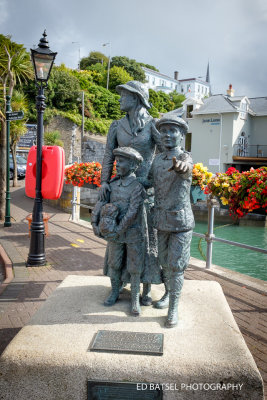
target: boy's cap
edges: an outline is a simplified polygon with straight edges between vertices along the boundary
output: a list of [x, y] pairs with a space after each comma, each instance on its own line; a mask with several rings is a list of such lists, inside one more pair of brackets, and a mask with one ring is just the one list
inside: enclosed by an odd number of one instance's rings
[[188, 132], [189, 128], [187, 122], [181, 118], [175, 115], [169, 115], [160, 119], [156, 122], [156, 127], [159, 131], [161, 125], [166, 124], [171, 124], [176, 125], [183, 128], [184, 134], [185, 134]]
[[122, 90], [124, 90], [137, 94], [140, 99], [146, 108], [151, 108], [151, 106], [149, 102], [149, 91], [147, 87], [142, 83], [138, 81], [130, 81], [125, 84], [118, 85], [116, 86], [116, 90], [120, 95]]
[[129, 158], [134, 160], [139, 163], [143, 162], [143, 158], [139, 152], [132, 148], [128, 147], [119, 147], [115, 149], [114, 148], [113, 153], [115, 156], [120, 155], [126, 158]]

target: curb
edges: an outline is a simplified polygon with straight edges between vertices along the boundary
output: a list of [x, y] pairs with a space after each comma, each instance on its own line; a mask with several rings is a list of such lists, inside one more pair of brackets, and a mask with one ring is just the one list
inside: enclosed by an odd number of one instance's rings
[[232, 270], [213, 264], [210, 269], [207, 269], [205, 261], [197, 259], [191, 256], [190, 258], [189, 266], [195, 269], [206, 272], [206, 273], [220, 278], [233, 283], [242, 287], [245, 287], [258, 293], [267, 296], [267, 282], [256, 278], [251, 277], [245, 274]]
[[3, 247], [0, 244], [0, 259], [2, 262], [4, 266], [5, 274], [5, 279], [0, 286], [0, 295], [2, 294], [8, 285], [14, 278], [13, 267], [12, 262], [8, 256], [7, 255]]

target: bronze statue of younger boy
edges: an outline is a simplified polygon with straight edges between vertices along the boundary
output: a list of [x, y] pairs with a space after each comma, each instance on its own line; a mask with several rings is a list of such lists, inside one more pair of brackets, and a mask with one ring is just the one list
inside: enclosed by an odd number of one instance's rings
[[144, 207], [145, 191], [143, 187], [136, 179], [135, 171], [143, 160], [142, 156], [136, 150], [129, 147], [120, 147], [113, 150], [116, 160], [117, 176], [111, 180], [109, 198], [104, 201], [98, 201], [92, 213], [92, 224], [94, 232], [97, 236], [103, 236], [109, 243], [109, 247], [107, 255], [112, 289], [110, 294], [106, 299], [104, 303], [107, 307], [113, 305], [118, 299], [122, 282], [121, 279], [122, 270], [125, 263], [125, 256], [127, 269], [130, 275], [131, 289], [131, 313], [136, 316], [140, 315], [141, 310], [139, 301], [140, 291], [140, 278], [144, 262], [144, 254], [145, 216]]
[[159, 262], [163, 269], [163, 277], [166, 291], [162, 299], [153, 305], [157, 308], [168, 308], [168, 314], [165, 326], [169, 328], [176, 326], [178, 321], [178, 303], [184, 280], [184, 271], [188, 265], [190, 256], [190, 245], [192, 237], [192, 231], [194, 227], [194, 219], [190, 202], [190, 190], [192, 178], [192, 173], [193, 163], [190, 154], [182, 150], [181, 146], [181, 142], [188, 129], [188, 125], [183, 119], [173, 115], [168, 115], [157, 121], [156, 126], [160, 133], [164, 151], [156, 156], [152, 164], [147, 185], [153, 185], [155, 192], [154, 225], [158, 232], [158, 252]]

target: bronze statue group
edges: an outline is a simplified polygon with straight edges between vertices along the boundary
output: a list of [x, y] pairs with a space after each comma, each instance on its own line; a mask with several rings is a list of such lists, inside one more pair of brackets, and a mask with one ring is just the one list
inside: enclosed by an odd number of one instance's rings
[[[101, 185], [98, 200], [92, 214], [92, 224], [95, 235], [107, 239], [104, 274], [111, 278], [111, 292], [104, 302], [105, 306], [112, 306], [118, 300], [122, 287], [127, 283], [131, 283], [131, 314], [137, 316], [141, 314], [140, 301], [140, 284], [143, 284], [141, 303], [146, 306], [152, 304], [151, 291], [151, 284], [159, 284], [163, 282], [165, 286], [165, 293], [161, 299], [152, 303], [155, 308], [168, 308], [168, 314], [165, 326], [169, 328], [176, 326], [178, 322], [178, 303], [184, 280], [184, 272], [189, 263], [190, 249], [194, 220], [190, 202], [190, 190], [193, 164], [191, 156], [181, 148], [182, 141], [188, 130], [187, 123], [175, 114], [168, 114], [156, 121], [149, 114], [149, 95], [147, 87], [138, 81], [131, 81], [116, 88], [120, 96], [120, 107], [127, 115], [120, 120], [113, 122], [108, 133], [106, 147], [102, 166]], [[116, 160], [117, 176], [110, 179], [114, 161]]]

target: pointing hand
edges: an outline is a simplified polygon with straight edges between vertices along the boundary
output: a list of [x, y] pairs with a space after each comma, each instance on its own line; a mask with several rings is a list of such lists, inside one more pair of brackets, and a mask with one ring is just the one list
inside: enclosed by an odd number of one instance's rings
[[172, 160], [173, 164], [172, 167], [171, 167], [167, 170], [170, 171], [175, 170], [173, 171], [184, 173], [188, 171], [189, 169], [189, 167], [187, 163], [176, 159], [176, 157], [173, 157]]

